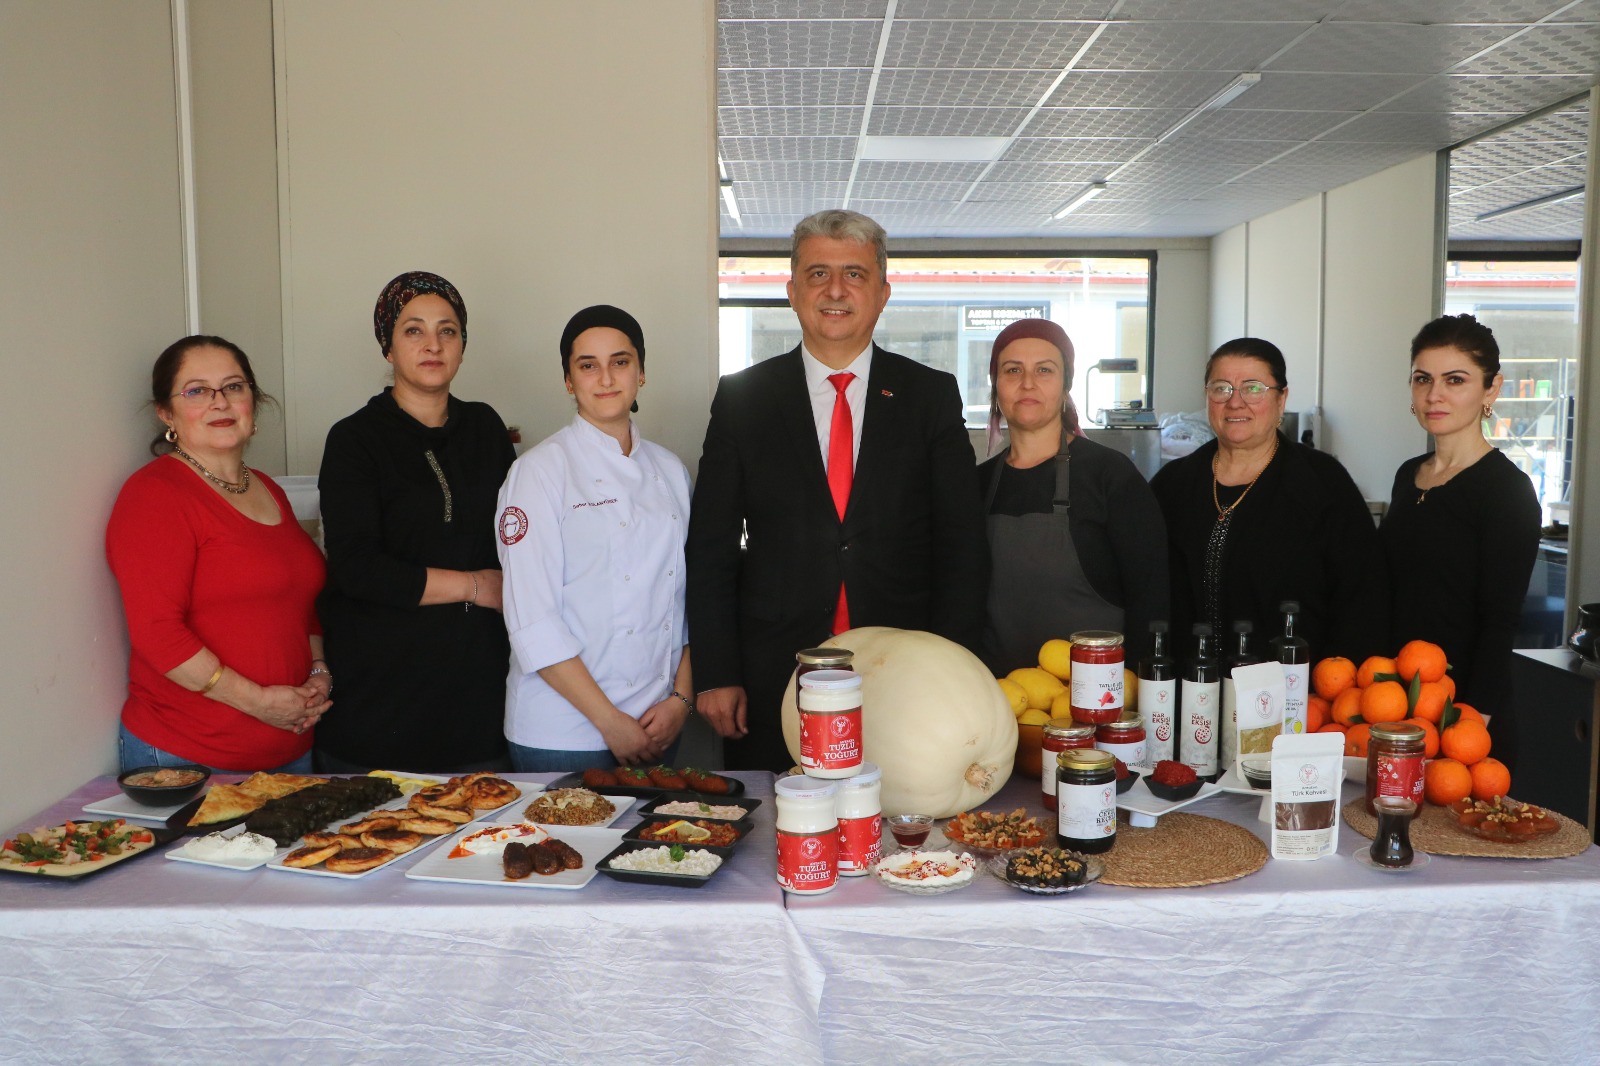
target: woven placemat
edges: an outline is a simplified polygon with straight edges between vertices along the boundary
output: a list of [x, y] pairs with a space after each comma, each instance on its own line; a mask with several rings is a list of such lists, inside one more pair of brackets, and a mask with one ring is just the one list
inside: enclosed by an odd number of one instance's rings
[[1256, 835], [1237, 825], [1205, 816], [1176, 812], [1161, 816], [1154, 828], [1136, 828], [1128, 825], [1124, 814], [1118, 827], [1116, 845], [1102, 856], [1107, 866], [1101, 883], [1141, 888], [1170, 888], [1202, 886], [1241, 878], [1259, 870], [1268, 862], [1269, 850]]
[[[1561, 824], [1557, 832], [1518, 843], [1502, 843], [1486, 840], [1459, 825], [1455, 815], [1448, 808], [1427, 803], [1411, 825], [1409, 835], [1413, 848], [1431, 854], [1453, 856], [1540, 859], [1570, 857], [1584, 852], [1593, 841], [1587, 829], [1582, 825], [1554, 811], [1548, 811]], [[1377, 819], [1366, 811], [1364, 799], [1357, 799], [1342, 808], [1345, 824], [1369, 840], [1375, 836]]]

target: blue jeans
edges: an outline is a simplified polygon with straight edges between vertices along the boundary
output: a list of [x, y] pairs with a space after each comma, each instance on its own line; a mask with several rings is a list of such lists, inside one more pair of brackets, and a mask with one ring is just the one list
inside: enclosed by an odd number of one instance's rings
[[[194, 761], [157, 748], [133, 734], [119, 722], [119, 762], [121, 772], [144, 766], [164, 766], [195, 765]], [[302, 756], [271, 771], [280, 773], [309, 774], [312, 770], [312, 756], [310, 750]], [[207, 767], [215, 773], [239, 773], [244, 771], [229, 768]]]
[[[508, 741], [513, 770], [520, 773], [580, 771], [593, 768], [609, 769], [617, 765], [618, 761], [609, 749], [581, 750], [544, 749], [524, 746]], [[671, 765], [678, 748], [678, 741], [674, 742], [660, 760], [666, 765]]]

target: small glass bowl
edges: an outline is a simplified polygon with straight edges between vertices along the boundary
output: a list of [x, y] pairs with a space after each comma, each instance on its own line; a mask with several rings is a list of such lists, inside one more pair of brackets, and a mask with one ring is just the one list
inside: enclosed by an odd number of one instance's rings
[[925, 844], [933, 826], [934, 818], [926, 814], [896, 814], [886, 818], [891, 832], [897, 845], [902, 848], [908, 849], [920, 847]]
[[1270, 754], [1241, 756], [1240, 765], [1243, 776], [1251, 788], [1264, 791], [1270, 790], [1272, 781], [1272, 758]]

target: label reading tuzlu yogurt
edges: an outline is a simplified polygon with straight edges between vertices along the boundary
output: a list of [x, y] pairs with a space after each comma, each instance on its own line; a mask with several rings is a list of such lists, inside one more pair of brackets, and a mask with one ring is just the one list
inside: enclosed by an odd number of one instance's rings
[[828, 891], [836, 885], [839, 857], [839, 835], [836, 828], [824, 832], [805, 834], [777, 831], [778, 858], [777, 863], [777, 880], [781, 887], [789, 891], [799, 893]]

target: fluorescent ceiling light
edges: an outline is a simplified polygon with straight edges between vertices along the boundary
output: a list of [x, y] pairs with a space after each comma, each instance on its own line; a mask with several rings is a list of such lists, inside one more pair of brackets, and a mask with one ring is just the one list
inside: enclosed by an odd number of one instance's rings
[[1475, 221], [1482, 222], [1525, 210], [1573, 200], [1584, 195], [1586, 187], [1581, 185], [1569, 189], [1490, 211], [1477, 215]]
[[725, 164], [719, 154], [717, 159], [720, 193], [725, 207], [735, 223], [742, 226], [742, 219], [737, 202], [734, 196], [732, 179], [728, 176]]
[[1106, 190], [1107, 186], [1104, 181], [1098, 181], [1090, 184], [1080, 191], [1051, 217], [1056, 220], [1063, 218]]
[[1167, 140], [1191, 122], [1207, 112], [1220, 109], [1260, 82], [1262, 75], [1258, 72], [1247, 72], [1241, 74], [1220, 91], [1191, 111], [1154, 139], [1158, 145]]
[[1008, 137], [920, 136], [866, 136], [861, 139], [858, 155], [860, 159], [887, 161], [950, 161], [989, 162], [998, 159], [1012, 141]]

